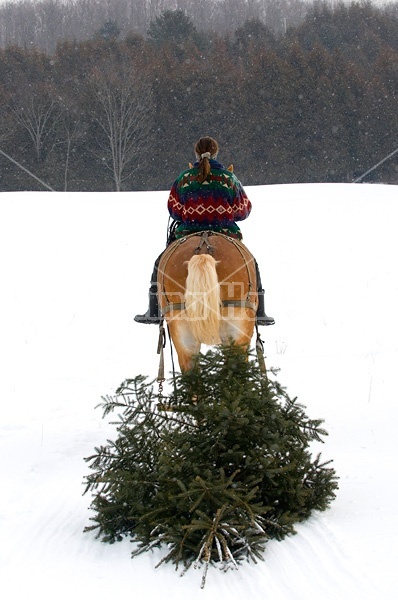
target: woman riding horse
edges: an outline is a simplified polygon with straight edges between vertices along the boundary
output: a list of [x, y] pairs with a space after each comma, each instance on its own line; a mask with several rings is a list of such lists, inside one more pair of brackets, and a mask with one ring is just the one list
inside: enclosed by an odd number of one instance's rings
[[[198, 161], [190, 168], [182, 172], [172, 186], [168, 200], [168, 209], [171, 216], [178, 224], [174, 232], [174, 237], [169, 242], [193, 233], [203, 231], [214, 231], [241, 240], [242, 235], [235, 221], [241, 221], [247, 218], [251, 211], [251, 204], [240, 182], [235, 175], [216, 160], [219, 149], [217, 141], [210, 137], [202, 137], [195, 145], [195, 154]], [[157, 324], [161, 322], [157, 293], [157, 273], [160, 255], [154, 265], [149, 293], [149, 307], [145, 314], [135, 316], [135, 322], [149, 324]], [[264, 295], [257, 263], [255, 263], [256, 268], [258, 295], [258, 307], [256, 317], [257, 325], [271, 325], [275, 322], [273, 318], [266, 315], [264, 309]]]

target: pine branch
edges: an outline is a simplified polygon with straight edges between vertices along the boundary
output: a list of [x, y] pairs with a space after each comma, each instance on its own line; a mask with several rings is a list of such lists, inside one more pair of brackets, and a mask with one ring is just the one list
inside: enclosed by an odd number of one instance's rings
[[[285, 389], [276, 381], [264, 380], [255, 361], [245, 357], [236, 347], [218, 349], [196, 359], [196, 369], [176, 377], [173, 395], [169, 400], [171, 410], [159, 411], [152, 384], [141, 376], [123, 381], [114, 397], [103, 397], [104, 417], [118, 411], [116, 423], [117, 439], [97, 448], [86, 460], [92, 472], [85, 479], [85, 491], [93, 494], [92, 509], [95, 515], [85, 531], [96, 531], [101, 540], [112, 543], [127, 536], [138, 545], [131, 556], [167, 545], [168, 551], [157, 566], [169, 561], [178, 568], [182, 564], [184, 574], [189, 567], [203, 565], [202, 587], [206, 581], [210, 564], [219, 564], [222, 569], [235, 568], [242, 559], [261, 560], [268, 539], [281, 539], [295, 532], [295, 523], [307, 518], [313, 510], [325, 510], [336, 495], [337, 479], [329, 461], [321, 462], [319, 455], [313, 460], [309, 451], [310, 441], [321, 441], [326, 434], [322, 419], [310, 419], [296, 399], [290, 399]], [[198, 402], [191, 402], [194, 394]]]

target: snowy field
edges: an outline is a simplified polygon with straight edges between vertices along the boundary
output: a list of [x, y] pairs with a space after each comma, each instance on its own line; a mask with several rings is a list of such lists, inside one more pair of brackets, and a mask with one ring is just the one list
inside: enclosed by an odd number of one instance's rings
[[[338, 495], [331, 508], [297, 527], [297, 535], [268, 544], [264, 562], [257, 565], [246, 563], [226, 574], [211, 568], [204, 591], [200, 589], [201, 573], [192, 569], [182, 579], [170, 564], [154, 570], [161, 552], [130, 559], [131, 544], [127, 541], [113, 545], [102, 544], [93, 534], [82, 534], [90, 516], [90, 495], [82, 496], [84, 476], [89, 472], [84, 459], [100, 444], [115, 438], [114, 427], [102, 419], [101, 409], [95, 409], [102, 395], [112, 393], [123, 379], [140, 374], [157, 377], [157, 327], [135, 324], [134, 314], [146, 310], [148, 282], [154, 260], [165, 245], [167, 217], [167, 192], [119, 193], [3, 193], [0, 198], [1, 297], [0, 539], [0, 596], [5, 600], [85, 598], [99, 600], [114, 598], [161, 598], [165, 600], [303, 600], [389, 600], [397, 597], [398, 479], [396, 453], [398, 402], [397, 388], [398, 330], [398, 187], [360, 184], [304, 184], [246, 187], [254, 206], [251, 217], [241, 225], [245, 242], [258, 259], [266, 292], [266, 311], [276, 319], [276, 326], [261, 329], [269, 365], [280, 369], [278, 379], [292, 396], [297, 396], [311, 418], [323, 418], [329, 435], [320, 449], [324, 459], [331, 459], [340, 478]], [[170, 347], [166, 348], [166, 370], [171, 372]]]

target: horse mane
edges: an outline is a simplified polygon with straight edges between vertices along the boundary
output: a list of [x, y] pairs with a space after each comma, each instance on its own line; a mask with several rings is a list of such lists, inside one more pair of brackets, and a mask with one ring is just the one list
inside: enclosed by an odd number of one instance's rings
[[219, 330], [221, 315], [220, 309], [221, 303], [220, 288], [216, 268], [216, 261], [210, 254], [199, 254], [193, 256], [188, 263], [188, 275], [186, 280], [185, 299], [185, 311], [186, 315], [190, 321], [190, 328], [193, 336], [196, 340], [208, 345], [219, 344], [220, 340]]

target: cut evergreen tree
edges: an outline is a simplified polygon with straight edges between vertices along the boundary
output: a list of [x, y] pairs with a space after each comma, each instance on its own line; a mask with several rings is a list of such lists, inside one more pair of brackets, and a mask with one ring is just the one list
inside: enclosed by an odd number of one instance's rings
[[95, 514], [86, 531], [97, 530], [98, 537], [109, 543], [128, 537], [138, 544], [133, 556], [162, 545], [168, 549], [162, 561], [184, 566], [184, 570], [204, 562], [203, 587], [209, 564], [218, 563], [224, 568], [235, 566], [243, 559], [262, 559], [266, 541], [272, 538], [280, 539], [295, 532], [294, 524], [309, 517], [313, 510], [325, 510], [336, 495], [337, 477], [329, 462], [322, 463], [319, 454], [314, 460], [309, 450], [310, 443], [327, 435], [320, 419], [310, 420], [296, 398], [292, 400], [277, 381], [266, 379], [253, 358], [248, 359], [234, 346], [198, 355], [195, 370], [176, 376], [167, 406], [160, 404], [151, 384], [142, 376], [125, 381], [116, 392], [116, 396], [103, 398], [104, 416], [118, 410], [117, 439], [95, 450], [95, 454], [87, 458], [92, 472], [86, 478], [86, 490], [95, 493], [91, 506]]

